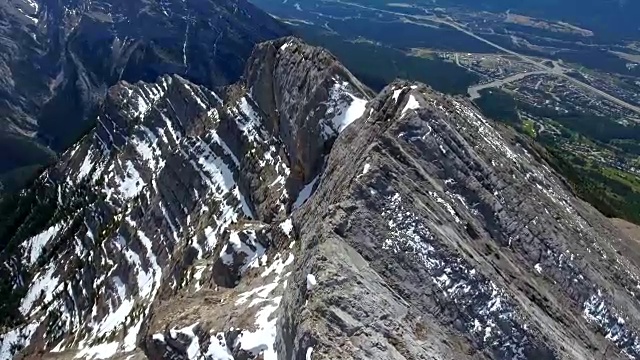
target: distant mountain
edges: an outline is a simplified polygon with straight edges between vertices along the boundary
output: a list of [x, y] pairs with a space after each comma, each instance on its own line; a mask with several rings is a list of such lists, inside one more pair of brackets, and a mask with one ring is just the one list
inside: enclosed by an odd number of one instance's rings
[[290, 359], [607, 359], [640, 358], [640, 304], [637, 300], [640, 275], [637, 245], [602, 215], [575, 197], [566, 184], [544, 161], [545, 153], [528, 140], [482, 116], [467, 99], [440, 94], [420, 83], [395, 81], [375, 97], [328, 52], [289, 37], [257, 45], [239, 83], [213, 91], [173, 74], [151, 82], [117, 82], [95, 112], [96, 127], [62, 155], [60, 161], [44, 172], [29, 188], [0, 202], [0, 322], [0, 358], [91, 359], [205, 359], [209, 360]]
[[0, 38], [0, 128], [0, 182], [9, 173], [47, 162], [94, 125], [86, 120], [94, 117], [98, 104], [104, 99], [107, 89], [118, 81], [153, 81], [162, 74], [178, 74], [191, 81], [212, 88], [236, 81], [242, 73], [244, 62], [257, 42], [286, 35], [289, 31], [279, 23], [244, 0], [192, 0], [176, 1], [154, 0], [8, 0], [0, 3]]

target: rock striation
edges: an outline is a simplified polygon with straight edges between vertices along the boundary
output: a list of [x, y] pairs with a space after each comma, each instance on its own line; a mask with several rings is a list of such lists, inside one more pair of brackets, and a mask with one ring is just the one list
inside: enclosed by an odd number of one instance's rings
[[96, 126], [27, 189], [0, 203], [2, 259], [0, 291], [11, 295], [1, 305], [0, 358], [241, 359], [549, 359], [640, 358], [638, 295], [640, 283], [636, 243], [598, 212], [575, 197], [568, 186], [545, 162], [545, 153], [528, 140], [482, 116], [467, 100], [439, 94], [423, 84], [396, 81], [375, 96], [329, 53], [290, 37], [258, 44], [247, 62], [242, 81], [213, 92], [178, 75], [161, 76], [154, 82], [120, 83], [110, 88], [96, 115]]
[[8, 173], [30, 166], [46, 164], [59, 153], [65, 150], [89, 130], [108, 89], [122, 79], [132, 84], [140, 81], [153, 82], [163, 74], [175, 74], [211, 89], [236, 82], [242, 74], [245, 62], [256, 43], [287, 35], [289, 30], [265, 13], [243, 0], [193, 0], [177, 1], [155, 0], [9, 0], [0, 4], [0, 18], [3, 24], [0, 28], [0, 87], [2, 123], [0, 134], [0, 150], [13, 156], [0, 156], [0, 181], [10, 188]]

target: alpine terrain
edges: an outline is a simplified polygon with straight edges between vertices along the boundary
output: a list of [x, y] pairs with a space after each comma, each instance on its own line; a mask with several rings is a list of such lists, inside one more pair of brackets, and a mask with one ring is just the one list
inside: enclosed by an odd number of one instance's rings
[[21, 184], [38, 165], [47, 164], [91, 127], [96, 110], [109, 88], [120, 80], [153, 82], [160, 75], [171, 73], [210, 87], [229, 84], [236, 81], [242, 73], [246, 59], [256, 43], [288, 34], [288, 30], [266, 14], [242, 0], [4, 0], [0, 4], [0, 123], [0, 151], [12, 155], [0, 157], [0, 186], [10, 190]]
[[441, 94], [422, 84], [397, 80], [375, 96], [329, 53], [291, 36], [256, 44], [237, 83], [217, 88], [169, 71], [151, 81], [119, 81], [105, 92], [92, 117], [96, 125], [25, 189], [0, 201], [0, 359], [201, 359], [216, 360], [281, 359], [640, 359], [640, 254], [637, 243], [589, 205], [578, 199], [564, 180], [547, 165], [546, 153], [529, 139], [482, 116], [468, 100]]

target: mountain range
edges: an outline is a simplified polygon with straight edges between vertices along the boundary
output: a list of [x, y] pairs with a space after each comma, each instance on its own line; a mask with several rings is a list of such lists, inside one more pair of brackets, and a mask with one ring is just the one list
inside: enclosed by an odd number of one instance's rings
[[[609, 359], [640, 358], [640, 273], [637, 240], [576, 196], [568, 184], [547, 162], [548, 154], [530, 139], [485, 117], [468, 99], [442, 94], [418, 82], [396, 80], [375, 95], [329, 52], [289, 36], [251, 44], [261, 36], [279, 37], [280, 25], [245, 2], [197, 1], [158, 3], [138, 0], [120, 4], [127, 12], [109, 11], [130, 32], [142, 31], [132, 15], [171, 19], [180, 5], [205, 18], [210, 5], [212, 19], [240, 13], [231, 29], [260, 29], [258, 37], [232, 37], [243, 44], [235, 48], [232, 41], [211, 48], [204, 40], [192, 43], [208, 53], [194, 53], [192, 62], [211, 65], [190, 72], [153, 57], [170, 53], [151, 44], [143, 53], [156, 60], [130, 63], [140, 67], [131, 78], [113, 77], [113, 85], [94, 92], [93, 110], [81, 116], [91, 127], [50, 165], [21, 191], [8, 193], [0, 201], [0, 359], [361, 359]], [[252, 44], [242, 70], [230, 62], [216, 62], [205, 54], [234, 53]], [[116, 5], [117, 1], [83, 2], [85, 7]], [[35, 14], [21, 10], [27, 21]], [[39, 6], [37, 21], [45, 21]], [[176, 45], [167, 38], [166, 50]]]
[[187, 0], [183, 1], [19, 0], [8, 0], [0, 4], [0, 17], [4, 25], [0, 27], [0, 78], [0, 112], [3, 116], [0, 133], [0, 151], [13, 155], [0, 157], [0, 183], [10, 190], [20, 186], [37, 167], [48, 164], [93, 126], [92, 119], [109, 87], [121, 80], [130, 82], [145, 81], [151, 82], [164, 73], [175, 74], [211, 88], [235, 82], [242, 73], [245, 61], [257, 42], [289, 34], [288, 29], [245, 1], [219, 1]]

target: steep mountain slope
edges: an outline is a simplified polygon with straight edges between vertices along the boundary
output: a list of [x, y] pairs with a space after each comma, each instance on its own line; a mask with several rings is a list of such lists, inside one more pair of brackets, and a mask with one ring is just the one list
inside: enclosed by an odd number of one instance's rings
[[97, 115], [97, 125], [30, 188], [2, 203], [2, 294], [11, 294], [1, 304], [0, 358], [42, 358], [227, 359], [546, 359], [640, 358], [638, 291], [640, 287], [637, 246], [594, 209], [578, 200], [528, 141], [484, 118], [465, 100], [439, 94], [421, 84], [394, 82], [375, 98], [328, 53], [289, 37], [256, 46], [241, 82], [214, 93], [177, 76], [163, 76], [154, 83], [121, 83], [111, 88]]
[[[214, 93], [177, 76], [163, 76], [155, 83], [119, 84], [111, 89], [96, 119], [98, 127], [62, 156], [62, 160], [4, 209], [2, 235], [6, 266], [2, 267], [3, 293], [12, 293], [15, 301], [3, 303], [1, 317], [12, 330], [3, 332], [1, 358], [7, 358], [27, 344], [25, 355], [48, 350], [57, 356], [92, 355], [106, 356], [133, 352], [139, 343], [151, 358], [186, 351], [176, 343], [185, 334], [229, 331], [225, 336], [244, 337], [232, 354], [259, 353], [273, 347], [275, 324], [266, 319], [277, 308], [279, 288], [287, 278], [283, 270], [293, 259], [289, 210], [306, 200], [336, 134], [363, 113], [367, 91], [324, 50], [307, 47], [292, 38], [265, 44], [256, 48], [245, 82]], [[257, 90], [269, 84], [274, 88], [266, 94]], [[196, 329], [192, 326], [194, 319], [203, 319]]]
[[[278, 349], [283, 358], [301, 358], [311, 345], [318, 358], [435, 359], [493, 358], [498, 359], [549, 359], [640, 358], [637, 244], [617, 231], [610, 221], [571, 194], [562, 180], [545, 165], [527, 141], [483, 118], [467, 101], [443, 96], [420, 84], [394, 83], [367, 105], [366, 115], [345, 131], [336, 142], [318, 188], [310, 202], [292, 216], [301, 248], [282, 302], [281, 336]], [[310, 293], [303, 282], [307, 274], [314, 274], [317, 284]]]
[[256, 42], [287, 35], [288, 30], [264, 13], [243, 0], [194, 0], [176, 1], [154, 0], [9, 0], [0, 4], [0, 35], [4, 40], [0, 44], [0, 111], [4, 119], [1, 125], [0, 138], [5, 155], [0, 160], [0, 173], [21, 167], [46, 162], [53, 152], [64, 151], [84, 132], [92, 126], [87, 120], [95, 116], [96, 106], [102, 101], [108, 88], [120, 80], [153, 82], [159, 76], [167, 73], [178, 74], [191, 81], [212, 88], [236, 81], [242, 73], [245, 61]]

